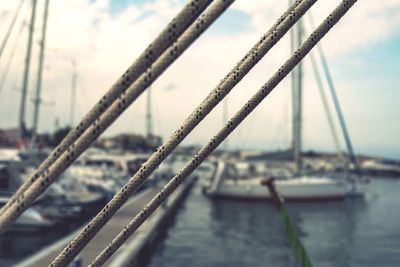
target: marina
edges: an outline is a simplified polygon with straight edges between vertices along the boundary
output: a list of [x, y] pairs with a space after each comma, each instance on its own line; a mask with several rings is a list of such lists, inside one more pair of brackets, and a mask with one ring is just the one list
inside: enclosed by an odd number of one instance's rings
[[[381, 3], [346, 0], [323, 2], [316, 0], [269, 1], [261, 3], [230, 0], [144, 1], [100, 1], [3, 0], [0, 7], [0, 44], [0, 266], [100, 267], [265, 266], [385, 266], [400, 266], [398, 216], [400, 182], [399, 111], [394, 100], [400, 98], [393, 70], [399, 69], [400, 57], [393, 38], [400, 23], [396, 14], [400, 5], [386, 0]], [[238, 62], [226, 73], [226, 66]], [[12, 103], [16, 93], [19, 104]]]
[[[271, 203], [260, 201], [243, 201], [223, 199], [208, 199], [202, 193], [201, 186], [197, 185], [174, 219], [174, 224], [168, 231], [166, 238], [160, 241], [148, 266], [153, 267], [161, 267], [184, 266], [189, 260], [192, 267], [208, 266], [212, 267], [223, 266], [237, 267], [242, 266], [298, 266], [275, 208]], [[399, 202], [397, 195], [400, 185], [400, 179], [378, 178], [372, 180], [364, 198], [355, 198], [342, 201], [333, 201], [322, 203], [299, 203], [289, 202], [287, 207], [293, 221], [297, 226], [305, 246], [314, 265], [327, 267], [342, 266], [370, 267], [379, 265], [393, 267], [399, 266], [398, 248], [400, 245], [398, 223], [399, 219], [397, 209]]]
[[[192, 177], [174, 196], [170, 198], [168, 202], [144, 225], [139, 230], [126, 244], [124, 249], [121, 250], [110, 259], [110, 266], [143, 266], [143, 263], [149, 260], [144, 256], [149, 254], [149, 250], [153, 246], [155, 241], [161, 234], [161, 225], [164, 225], [168, 219], [188, 192], [195, 181], [195, 177]], [[101, 250], [105, 246], [109, 243], [110, 239], [114, 236], [128, 223], [131, 216], [140, 211], [141, 207], [146, 203], [158, 192], [158, 187], [147, 189], [133, 198], [121, 209], [114, 216], [108, 227], [103, 228], [96, 236], [92, 245], [86, 247], [77, 258], [74, 263], [83, 266], [88, 265], [91, 261]], [[61, 240], [62, 241], [44, 248], [32, 257], [21, 262], [16, 265], [21, 267], [26, 266], [47, 266], [51, 261], [60, 251], [75, 236], [76, 231]]]
[[[220, 198], [209, 198], [204, 191], [204, 186], [211, 181], [217, 173], [217, 164], [208, 163], [198, 170], [129, 240], [110, 260], [107, 266], [183, 266], [188, 259], [196, 259], [194, 266], [219, 266], [223, 262], [232, 266], [241, 266], [245, 264], [263, 265], [255, 255], [272, 245], [271, 252], [262, 255], [267, 259], [273, 259], [277, 266], [291, 266], [295, 262], [273, 205], [264, 198], [252, 198], [248, 196], [244, 199]], [[382, 242], [382, 247], [389, 259], [384, 266], [396, 266], [400, 263], [395, 258], [398, 241], [395, 234], [389, 241], [384, 237], [397, 226], [397, 221], [393, 216], [396, 212], [397, 202], [396, 193], [400, 185], [400, 179], [396, 177], [383, 177], [371, 176], [369, 184], [364, 187], [364, 196], [344, 199], [328, 199], [323, 202], [307, 201], [288, 202], [289, 214], [293, 217], [313, 261], [322, 265], [331, 266], [343, 265], [350, 266], [373, 266], [377, 263], [382, 251], [375, 251], [374, 243], [362, 241], [370, 236], [363, 233], [372, 231], [373, 225], [380, 225], [387, 221], [391, 221], [373, 235], [377, 243]], [[82, 229], [78, 226], [85, 221], [81, 216], [80, 222], [76, 220], [64, 226], [63, 232], [56, 227], [29, 232], [32, 236], [25, 251], [20, 245], [27, 231], [18, 232], [18, 228], [9, 234], [0, 238], [1, 266], [46, 266], [60, 251]], [[160, 189], [164, 181], [160, 181], [142, 190], [114, 215], [111, 222], [97, 234], [93, 242], [82, 251], [73, 263], [79, 266], [88, 265], [91, 261], [129, 221]], [[173, 170], [178, 171], [183, 165], [182, 158], [170, 163]], [[228, 254], [232, 253], [231, 248], [237, 255], [246, 254], [245, 258], [228, 258]], [[351, 252], [342, 250], [349, 242], [353, 244]], [[219, 253], [203, 251], [205, 247], [215, 248]], [[368, 264], [364, 262], [365, 251], [370, 251]], [[332, 247], [319, 247], [319, 243], [332, 244]], [[335, 258], [336, 253], [348, 255], [343, 258]], [[350, 213], [353, 227], [347, 222]], [[270, 225], [267, 233], [262, 225]], [[181, 249], [187, 252], [181, 254], [175, 254]], [[33, 251], [29, 249], [33, 244], [37, 248]], [[259, 163], [257, 168], [261, 170], [263, 164]], [[235, 225], [229, 226], [231, 221], [236, 221]], [[278, 244], [279, 250], [273, 248]], [[382, 206], [387, 208], [383, 213]]]

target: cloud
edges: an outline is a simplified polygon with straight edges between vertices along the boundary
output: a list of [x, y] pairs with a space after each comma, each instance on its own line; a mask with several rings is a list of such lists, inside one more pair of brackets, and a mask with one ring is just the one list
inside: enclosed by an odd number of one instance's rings
[[[40, 131], [52, 131], [55, 118], [59, 117], [63, 125], [69, 123], [70, 94], [72, 70], [70, 60], [74, 59], [77, 63], [78, 76], [77, 117], [81, 118], [146, 47], [181, 8], [183, 2], [170, 0], [157, 0], [138, 5], [132, 4], [117, 12], [111, 8], [109, 1], [78, 0], [64, 1], [51, 1], [47, 41], [46, 65], [43, 86], [43, 99], [48, 102], [55, 102], [53, 106], [45, 105], [41, 108]], [[287, 8], [287, 1], [251, 1], [237, 0], [222, 18], [225, 22], [218, 27], [218, 23], [196, 41], [152, 86], [153, 104], [156, 131], [165, 137], [169, 136], [236, 63]], [[366, 0], [357, 3], [348, 14], [322, 41], [328, 58], [344, 58], [364, 47], [369, 47], [384, 40], [397, 33], [400, 25], [400, 5], [397, 1], [387, 0], [376, 1]], [[290, 143], [290, 81], [286, 79], [234, 134], [230, 143], [249, 144], [264, 148], [270, 148], [277, 144], [282, 147]], [[233, 91], [229, 98], [229, 110], [230, 116], [256, 91], [289, 56], [289, 40], [286, 36]], [[18, 112], [19, 93], [9, 88], [20, 87], [26, 42], [21, 39], [18, 56], [15, 60], [7, 81], [7, 88], [0, 97], [0, 112], [7, 115], [0, 115], [0, 128], [15, 126]], [[142, 95], [121, 117], [106, 134], [122, 132], [144, 132], [145, 99]], [[311, 146], [316, 143], [333, 148], [320, 103], [306, 108], [304, 126], [313, 125], [328, 134], [322, 136], [312, 130], [306, 130], [305, 135]], [[222, 108], [218, 107], [190, 137], [187, 142], [203, 143], [222, 126]], [[334, 8], [339, 1], [319, 1], [312, 9], [317, 24]], [[320, 102], [312, 76], [307, 74], [307, 101], [314, 103]], [[30, 99], [33, 93], [38, 55], [37, 42], [34, 50], [30, 86]], [[14, 10], [17, 3], [12, 0], [1, 0], [0, 14]], [[36, 40], [39, 40], [43, 1], [39, 1]], [[7, 25], [11, 15], [0, 16], [1, 25]], [[230, 22], [233, 28], [242, 23], [247, 26], [232, 30], [225, 29]], [[26, 4], [22, 15], [27, 19], [29, 12]], [[359, 58], [359, 64], [363, 65], [367, 59]], [[0, 73], [4, 65], [3, 58], [0, 62]], [[305, 71], [310, 73], [310, 67], [306, 63]], [[32, 107], [31, 100], [28, 109], [30, 115]], [[0, 28], [0, 39], [5, 31]], [[9, 98], [14, 99], [14, 104], [9, 104]], [[345, 84], [350, 82], [342, 80], [338, 84]], [[167, 90], [172, 84], [175, 90]], [[14, 34], [9, 42], [16, 40]], [[245, 16], [234, 16], [241, 13]]]

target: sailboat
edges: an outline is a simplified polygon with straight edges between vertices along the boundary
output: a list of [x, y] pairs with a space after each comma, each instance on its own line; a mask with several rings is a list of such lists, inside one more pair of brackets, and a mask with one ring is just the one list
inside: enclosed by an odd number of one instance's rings
[[[275, 181], [275, 186], [277, 190], [284, 199], [288, 201], [308, 201], [337, 200], [342, 199], [357, 194], [353, 184], [344, 179], [336, 179], [325, 177], [304, 175], [286, 179], [279, 179]], [[229, 162], [225, 162], [221, 160], [217, 162], [216, 170], [213, 175], [212, 182], [204, 188], [204, 192], [211, 197], [222, 198], [227, 198], [255, 200], [270, 199], [271, 197], [267, 188], [261, 184], [261, 180], [265, 178], [263, 175], [252, 177], [235, 176], [234, 168], [234, 164]]]
[[[361, 194], [357, 189], [354, 182], [346, 178], [335, 179], [325, 176], [311, 176], [303, 173], [301, 153], [301, 119], [302, 67], [301, 62], [292, 72], [293, 108], [293, 156], [296, 167], [296, 173], [288, 179], [279, 179], [275, 180], [275, 186], [280, 195], [287, 201], [307, 201], [338, 200], [343, 199], [349, 196], [357, 196]], [[257, 175], [250, 172], [241, 174], [235, 166], [238, 163], [220, 160], [216, 162], [216, 167], [211, 182], [203, 188], [204, 193], [212, 197], [242, 199], [270, 199], [271, 197], [267, 187], [261, 184], [261, 180], [265, 179], [265, 175]], [[295, 47], [301, 45], [302, 30], [301, 19], [291, 32], [291, 44], [293, 53]], [[350, 154], [351, 158], [355, 157], [350, 150]], [[347, 132], [345, 132], [346, 142], [348, 138]]]

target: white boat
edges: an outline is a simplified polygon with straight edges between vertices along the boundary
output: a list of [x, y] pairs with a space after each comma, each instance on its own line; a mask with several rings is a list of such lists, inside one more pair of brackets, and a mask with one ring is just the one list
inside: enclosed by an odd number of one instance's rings
[[396, 177], [400, 175], [400, 161], [389, 160], [379, 159], [368, 159], [370, 160], [365, 160], [362, 164], [362, 166], [363, 172], [368, 174], [375, 175], [380, 175], [391, 176]]
[[[44, 216], [37, 210], [33, 208], [30, 208], [25, 211], [22, 214], [16, 221], [10, 229], [12, 231], [35, 231], [48, 228], [54, 226], [55, 222], [49, 219]], [[8, 197], [0, 197], [0, 207], [1, 207], [6, 204], [9, 199]]]
[[[317, 177], [303, 174], [309, 171], [303, 161], [302, 156], [302, 86], [302, 68], [300, 63], [292, 72], [292, 126], [293, 130], [292, 139], [292, 146], [294, 167], [292, 173], [285, 171], [284, 164], [279, 165], [283, 167], [273, 168], [267, 165], [264, 174], [259, 176], [256, 172], [258, 168], [254, 165], [251, 172], [248, 171], [248, 161], [243, 164], [239, 162], [232, 164], [219, 161], [211, 183], [204, 191], [209, 195], [215, 197], [219, 197], [243, 199], [269, 199], [270, 195], [267, 187], [260, 184], [263, 178], [279, 175], [288, 178], [274, 181], [278, 193], [286, 200], [297, 200], [301, 201], [310, 200], [323, 200], [342, 199], [351, 195], [358, 195], [361, 193], [356, 192], [355, 181], [350, 181], [345, 175], [340, 179], [332, 179], [328, 174], [324, 173], [323, 177]], [[345, 140], [351, 164], [359, 170], [357, 161], [354, 154], [350, 139], [344, 120], [326, 64], [324, 64], [324, 70], [330, 82], [330, 89], [340, 124]], [[338, 154], [338, 158], [341, 158], [342, 152], [328, 104], [322, 86], [316, 64], [312, 64], [315, 73], [332, 135]], [[301, 44], [301, 34], [297, 34], [303, 30], [300, 23], [293, 28], [295, 32], [292, 36], [292, 53], [295, 53], [296, 46]], [[320, 165], [312, 168], [318, 170], [325, 170], [327, 162], [320, 160]], [[229, 169], [229, 164], [234, 166]], [[335, 169], [331, 165], [329, 169]]]
[[[278, 192], [286, 201], [309, 201], [334, 200], [343, 199], [348, 196], [357, 194], [353, 184], [344, 180], [340, 180], [323, 177], [302, 176], [284, 180], [276, 180], [275, 185]], [[266, 176], [260, 176], [252, 178], [235, 177], [229, 170], [229, 164], [219, 160], [212, 181], [213, 182], [204, 188], [204, 192], [211, 197], [222, 198], [257, 200], [262, 200], [271, 198], [268, 188], [260, 183]]]
[[[80, 164], [86, 168], [95, 168], [103, 172], [103, 176], [102, 180], [109, 180], [111, 179], [115, 181], [117, 186], [115, 191], [119, 191], [121, 187], [125, 185], [128, 181], [139, 169], [143, 163], [147, 161], [149, 154], [128, 153], [121, 155], [107, 155], [97, 154], [86, 157]], [[157, 169], [152, 174], [144, 183], [141, 189], [145, 188], [145, 187], [154, 185], [162, 180], [166, 180], [172, 177], [174, 173], [170, 163], [161, 163]], [[77, 174], [76, 170], [74, 174]]]
[[16, 221], [12, 229], [18, 230], [21, 231], [35, 231], [48, 228], [54, 226], [54, 222], [44, 217], [41, 213], [31, 208], [27, 210], [16, 220]]

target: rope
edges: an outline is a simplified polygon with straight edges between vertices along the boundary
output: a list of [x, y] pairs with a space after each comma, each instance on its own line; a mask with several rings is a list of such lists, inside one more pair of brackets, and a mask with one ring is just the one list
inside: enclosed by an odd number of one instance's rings
[[274, 183], [274, 178], [266, 178], [261, 181], [261, 184], [267, 186], [268, 190], [269, 190], [272, 201], [276, 206], [279, 212], [279, 214], [283, 223], [288, 236], [290, 245], [291, 245], [295, 255], [296, 256], [301, 267], [312, 267], [312, 264], [305, 247], [302, 242], [294, 226], [291, 221], [288, 213], [284, 204], [284, 200], [280, 196], [276, 190]]
[[[100, 266], [119, 248], [162, 203], [167, 197], [171, 195], [178, 186], [216, 149], [228, 136], [267, 96], [311, 50], [325, 35], [346, 13], [353, 5], [358, 0], [344, 0], [324, 21], [307, 39], [302, 45], [279, 69], [261, 88], [232, 118], [210, 141], [207, 145], [202, 148], [184, 167], [181, 171], [170, 180], [162, 189], [134, 218], [112, 241], [96, 258], [90, 266]], [[281, 213], [282, 220], [285, 215]]]
[[21, 34], [25, 26], [25, 22], [22, 22], [22, 23], [18, 32], [17, 33], [16, 39], [11, 51], [10, 55], [7, 62], [6, 63], [3, 74], [2, 74], [0, 82], [0, 95], [3, 90], [11, 64], [14, 58], [14, 56], [18, 46], [20, 40]]
[[[72, 129], [68, 134], [39, 167], [37, 171], [22, 185], [6, 205], [0, 211], [0, 221], [2, 215], [8, 208], [16, 203], [18, 198], [23, 198], [23, 193], [42, 175], [47, 172], [49, 167], [75, 142], [106, 109], [108, 109], [117, 98], [126, 91], [129, 86], [143, 74], [146, 70], [189, 26], [202, 12], [209, 4], [212, 0], [190, 0], [178, 14], [148, 47], [117, 81], [101, 99], [88, 113], [76, 128]], [[5, 229], [0, 226], [0, 233]], [[76, 158], [81, 154], [76, 152]]]
[[15, 12], [6, 34], [3, 40], [2, 44], [0, 48], [0, 58], [5, 48], [11, 33], [21, 9], [22, 5], [24, 1], [25, 0], [21, 0]]
[[[138, 188], [143, 182], [157, 167], [168, 155], [190, 132], [222, 99], [269, 50], [311, 6], [317, 0], [298, 0], [294, 6], [298, 8], [290, 13], [288, 12], [285, 17], [280, 18], [270, 31], [262, 38], [244, 58], [209, 95], [202, 103], [187, 119], [184, 123], [170, 138], [166, 143], [157, 150], [128, 182], [85, 228], [60, 254], [53, 262], [51, 266], [57, 266], [65, 264], [72, 260], [79, 252], [124, 203]], [[219, 0], [213, 3], [223, 6], [232, 2]], [[208, 21], [205, 15], [201, 20]], [[195, 24], [196, 29], [198, 24]]]
[[279, 214], [284, 225], [291, 245], [296, 257], [299, 261], [301, 267], [311, 267], [313, 266], [306, 250], [300, 239], [298, 234], [296, 230], [291, 221], [287, 211], [284, 205], [282, 205], [279, 209]]
[[[196, 21], [146, 72], [119, 98], [117, 102], [112, 105], [108, 111], [95, 121], [90, 130], [84, 133], [78, 141], [71, 149], [67, 150], [68, 154], [59, 159], [41, 178], [34, 183], [33, 187], [27, 190], [25, 194], [25, 203], [29, 203], [42, 192], [45, 190], [46, 186], [53, 181], [65, 162], [70, 163], [74, 160], [74, 156], [84, 148], [88, 142], [96, 139], [99, 133], [114, 121], [120, 113], [155, 80], [199, 35], [210, 26], [213, 21], [220, 16], [234, 0], [219, 0], [213, 2], [210, 6]], [[82, 238], [75, 239], [75, 248], [70, 250], [71, 245], [57, 258], [53, 264], [55, 266], [63, 266], [69, 263], [80, 250], [101, 227], [115, 212], [124, 202], [129, 195], [125, 192], [126, 188], [123, 188], [118, 195], [120, 200], [117, 204], [112, 205], [114, 211], [111, 212], [108, 204], [103, 210], [103, 214], [98, 214], [95, 219], [97, 224], [89, 225], [83, 235], [87, 238], [86, 243], [82, 242]], [[19, 204], [16, 210], [11, 208], [5, 212], [10, 217], [14, 216], [13, 214], [18, 213]], [[90, 229], [90, 235], [85, 233]], [[142, 169], [141, 174], [145, 171]]]

